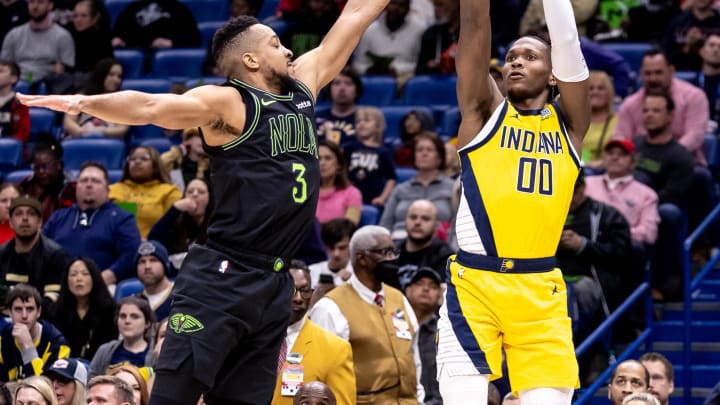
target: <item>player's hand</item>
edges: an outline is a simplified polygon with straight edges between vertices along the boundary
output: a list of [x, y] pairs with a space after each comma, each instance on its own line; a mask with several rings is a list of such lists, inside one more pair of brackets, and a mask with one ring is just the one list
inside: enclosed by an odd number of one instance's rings
[[41, 107], [74, 115], [78, 115], [80, 112], [80, 102], [84, 95], [49, 95], [45, 96], [37, 95], [28, 95], [20, 93], [16, 93], [18, 100], [29, 107]]
[[34, 346], [32, 338], [29, 330], [27, 326], [28, 325], [17, 323], [13, 324], [12, 335], [18, 342], [23, 350], [27, 349]]

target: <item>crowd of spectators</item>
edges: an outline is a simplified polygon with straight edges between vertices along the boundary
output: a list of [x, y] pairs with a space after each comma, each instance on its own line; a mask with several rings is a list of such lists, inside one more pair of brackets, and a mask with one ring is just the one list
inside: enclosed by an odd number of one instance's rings
[[[44, 0], [14, 0], [0, 4], [0, 135], [25, 143], [25, 160], [33, 172], [17, 184], [0, 183], [0, 299], [9, 315], [0, 339], [14, 339], [19, 347], [1, 345], [0, 378], [6, 382], [44, 374], [53, 381], [48, 394], [42, 379], [26, 378], [15, 392], [36, 391], [49, 403], [74, 404], [86, 385], [97, 395], [106, 395], [105, 390], [134, 393], [135, 403], [146, 404], [158, 345], [162, 343], [158, 325], [167, 317], [173, 281], [189, 248], [203, 241], [213, 206], [209, 164], [197, 129], [183, 130], [181, 143], [162, 153], [150, 146], [130, 145], [119, 182], [111, 183], [107, 169], [90, 158], [76, 173], [64, 169], [62, 143], [55, 138], [31, 136], [30, 111], [15, 100], [13, 87], [24, 80], [31, 91], [111, 93], [122, 88], [123, 65], [112, 56], [115, 48], [142, 48], [149, 56], [157, 49], [202, 46], [197, 23], [188, 6], [178, 0], [136, 0], [113, 19], [99, 0], [82, 0], [69, 4]], [[402, 85], [415, 75], [453, 75], [459, 20], [458, 0], [391, 0], [384, 14], [365, 33], [350, 64], [327, 87], [316, 116], [321, 183], [316, 232], [307, 239], [322, 244], [320, 256], [301, 251], [297, 257], [318, 257], [293, 266], [296, 285], [295, 304], [304, 309], [288, 328], [289, 350], [309, 320], [352, 345], [353, 383], [368, 397], [386, 381], [401, 375], [399, 386], [390, 391], [399, 398], [424, 398], [426, 404], [442, 403], [437, 390], [432, 342], [445, 279], [445, 260], [457, 250], [453, 219], [457, 210], [459, 161], [452, 133], [439, 133], [438, 116], [419, 108], [410, 110], [395, 128], [388, 128], [380, 106], [362, 105], [364, 74], [393, 76], [402, 95]], [[716, 138], [720, 113], [720, 13], [711, 0], [659, 1], [609, 11], [595, 0], [573, 2], [590, 73], [591, 125], [579, 155], [585, 174], [578, 181], [556, 257], [574, 296], [569, 304], [577, 344], [641, 283], [646, 265], [651, 267], [653, 296], [658, 302], [682, 299], [682, 240], [716, 205], [717, 169], [705, 154], [706, 137]], [[287, 29], [279, 34], [296, 56], [318, 45], [344, 5], [342, 0], [283, 0], [269, 21], [285, 21]], [[493, 18], [507, 23], [495, 25], [493, 55], [501, 59], [490, 68], [500, 86], [503, 49], [521, 33], [546, 35], [540, 0], [492, 1]], [[129, 141], [132, 128], [83, 114], [61, 116], [62, 138], [108, 137]], [[603, 44], [612, 41], [643, 42], [657, 45], [643, 55], [637, 70]], [[599, 345], [581, 360], [583, 383], [590, 383], [608, 364], [608, 347]], [[627, 343], [642, 327], [642, 318], [631, 312], [616, 329], [613, 343]], [[384, 321], [375, 311], [384, 305], [397, 309], [388, 346], [374, 341]], [[229, 16], [261, 13], [262, 1], [230, 0]], [[116, 304], [114, 290], [131, 278], [143, 287]], [[343, 382], [324, 379], [321, 369], [314, 376], [327, 384], [341, 403], [348, 391]], [[609, 388], [612, 396], [615, 376], [633, 372], [634, 363], [617, 369]], [[716, 243], [717, 230], [701, 243], [703, 249]], [[346, 353], [342, 343], [322, 335], [340, 353]], [[379, 215], [369, 223], [363, 213], [370, 206]], [[379, 283], [385, 286], [379, 298], [369, 290]], [[381, 364], [398, 364], [399, 371], [370, 362], [375, 356]], [[214, 63], [209, 56], [203, 70], [212, 75]], [[680, 79], [677, 71], [693, 72], [691, 81]], [[382, 265], [389, 258], [398, 259], [397, 267]], [[411, 177], [399, 179], [401, 169], [410, 169]], [[400, 140], [385, 138], [391, 129]], [[284, 365], [279, 365], [279, 386]]]

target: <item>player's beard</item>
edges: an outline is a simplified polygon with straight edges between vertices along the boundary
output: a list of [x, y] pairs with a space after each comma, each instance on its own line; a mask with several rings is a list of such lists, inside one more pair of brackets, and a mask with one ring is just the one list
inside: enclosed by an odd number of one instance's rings
[[274, 80], [280, 84], [281, 89], [283, 93], [287, 92], [292, 89], [294, 84], [294, 80], [289, 74], [285, 73], [280, 73], [271, 67], [270, 71]]

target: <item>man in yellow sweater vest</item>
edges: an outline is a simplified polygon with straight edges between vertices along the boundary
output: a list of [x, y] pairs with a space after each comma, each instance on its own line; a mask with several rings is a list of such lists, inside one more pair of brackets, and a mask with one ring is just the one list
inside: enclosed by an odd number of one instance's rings
[[365, 226], [356, 231], [350, 242], [350, 252], [354, 273], [348, 282], [334, 289], [316, 303], [308, 315], [314, 323], [349, 341], [352, 347], [357, 385], [357, 404], [404, 405], [423, 403], [424, 390], [417, 377], [420, 373], [420, 364], [417, 347], [418, 323], [412, 308], [400, 291], [384, 284], [382, 280], [397, 276], [397, 251], [387, 229], [377, 226]]

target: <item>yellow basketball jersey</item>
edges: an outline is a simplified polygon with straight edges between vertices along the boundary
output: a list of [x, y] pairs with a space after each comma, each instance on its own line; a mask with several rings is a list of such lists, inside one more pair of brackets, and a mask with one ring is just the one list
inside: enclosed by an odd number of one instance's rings
[[570, 141], [559, 109], [555, 103], [548, 104], [541, 110], [524, 111], [518, 110], [505, 100], [494, 112], [481, 131], [470, 143], [460, 150], [462, 191], [456, 226], [458, 242], [461, 249], [473, 253], [496, 257], [528, 259], [554, 256], [567, 215], [579, 169], [579, 158]]

